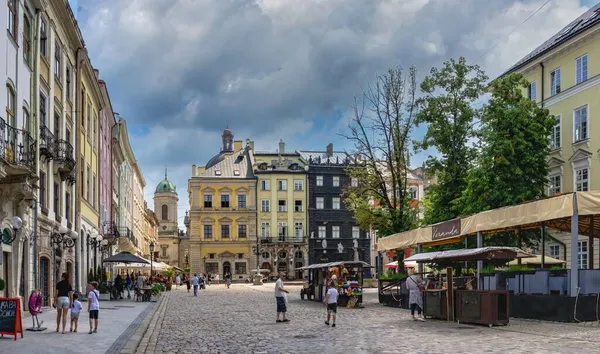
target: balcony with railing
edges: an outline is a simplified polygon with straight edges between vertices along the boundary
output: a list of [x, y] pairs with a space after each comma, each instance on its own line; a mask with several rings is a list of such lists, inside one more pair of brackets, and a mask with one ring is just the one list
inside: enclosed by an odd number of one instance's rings
[[271, 237], [263, 236], [259, 236], [260, 242], [262, 244], [285, 244], [283, 243], [292, 244], [301, 244], [306, 243], [306, 237], [302, 236], [292, 236], [286, 235], [288, 236], [275, 236]]
[[66, 177], [64, 180], [70, 185], [74, 185], [76, 181], [77, 173], [76, 164], [71, 171]]
[[55, 167], [60, 176], [62, 181], [66, 181], [73, 170], [74, 170], [76, 162], [74, 158], [74, 150], [72, 145], [68, 141], [61, 139], [57, 139], [59, 140], [55, 140], [54, 155]]
[[40, 150], [40, 157], [46, 160], [52, 160], [55, 156], [54, 152], [56, 148], [55, 138], [53, 133], [46, 126], [42, 125], [40, 128], [39, 144]]
[[15, 128], [7, 124], [3, 118], [0, 118], [0, 156], [9, 166], [16, 167], [7, 171], [9, 175], [16, 175], [34, 172], [36, 160], [35, 157], [36, 143], [28, 131]]
[[138, 246], [138, 241], [135, 237], [133, 231], [127, 227], [122, 227], [117, 229], [120, 236], [119, 239], [119, 246], [121, 251], [125, 251], [133, 253], [137, 252]]

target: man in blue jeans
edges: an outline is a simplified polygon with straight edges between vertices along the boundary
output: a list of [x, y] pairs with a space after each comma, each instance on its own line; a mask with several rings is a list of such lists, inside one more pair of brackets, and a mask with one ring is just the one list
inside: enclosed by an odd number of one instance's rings
[[[290, 292], [283, 288], [283, 279], [284, 275], [283, 272], [279, 272], [279, 277], [276, 282], [275, 289], [275, 295], [277, 307], [277, 316], [276, 323], [285, 322], [290, 322], [286, 317], [287, 308], [286, 303], [285, 294]], [[283, 320], [280, 320], [281, 313], [283, 316]]]
[[192, 278], [193, 292], [194, 295], [193, 296], [197, 297], [198, 290], [199, 284], [199, 277], [198, 279], [197, 274], [194, 274], [194, 277]]

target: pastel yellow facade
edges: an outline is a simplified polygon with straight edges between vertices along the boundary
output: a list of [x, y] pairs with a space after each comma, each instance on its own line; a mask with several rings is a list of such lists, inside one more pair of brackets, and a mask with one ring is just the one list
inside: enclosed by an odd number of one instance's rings
[[[509, 72], [521, 72], [530, 83], [526, 93], [541, 106], [548, 109], [557, 120], [550, 139], [551, 151], [548, 163], [548, 195], [578, 191], [587, 191], [600, 189], [600, 114], [600, 16], [596, 7], [573, 22], [515, 65]], [[594, 248], [598, 246], [598, 241], [591, 238], [580, 236], [578, 247], [578, 262], [580, 268], [599, 267], [598, 251], [594, 256]], [[570, 234], [555, 233], [556, 242], [548, 242], [546, 254], [566, 261], [570, 265]]]
[[242, 280], [248, 277], [250, 269], [254, 266], [253, 248], [256, 244], [256, 178], [252, 172], [252, 153], [249, 143], [243, 148], [241, 140], [234, 143], [232, 131], [226, 130], [223, 135], [223, 147], [220, 153], [214, 157], [203, 167], [192, 166], [192, 176], [187, 183], [190, 203], [190, 211], [188, 224], [190, 269], [191, 274], [206, 273], [219, 274], [222, 280], [228, 272], [232, 274], [232, 280]]

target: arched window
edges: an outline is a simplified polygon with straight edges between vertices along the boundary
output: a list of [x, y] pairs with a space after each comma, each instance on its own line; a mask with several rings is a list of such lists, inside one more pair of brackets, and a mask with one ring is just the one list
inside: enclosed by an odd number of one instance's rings
[[16, 115], [15, 104], [16, 106], [15, 99], [15, 95], [14, 91], [10, 85], [7, 85], [7, 99], [6, 112], [7, 124], [13, 127], [15, 127], [15, 123], [16, 123], [15, 119]]
[[161, 213], [162, 214], [161, 217], [162, 220], [168, 220], [168, 207], [165, 203], [164, 205], [163, 203]]

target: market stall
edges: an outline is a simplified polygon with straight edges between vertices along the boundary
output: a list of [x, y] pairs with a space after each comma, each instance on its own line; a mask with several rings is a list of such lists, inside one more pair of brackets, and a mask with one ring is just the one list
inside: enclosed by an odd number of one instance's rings
[[361, 261], [337, 262], [314, 264], [297, 269], [299, 270], [308, 270], [308, 279], [301, 291], [301, 299], [305, 298], [321, 302], [324, 300], [328, 283], [334, 281], [339, 292], [338, 303], [341, 306], [354, 307], [362, 307], [363, 269], [371, 266], [367, 263]]
[[[483, 324], [491, 326], [509, 323], [510, 311], [510, 301], [509, 292], [504, 290], [478, 290], [475, 285], [480, 283], [472, 281], [479, 278], [479, 274], [470, 281], [466, 281], [463, 287], [453, 280], [452, 270], [450, 266], [443, 278], [433, 283], [433, 289], [426, 285], [423, 294], [424, 314], [430, 317], [444, 319], [451, 321], [455, 319], [460, 322]], [[480, 248], [443, 251], [417, 254], [406, 259], [408, 261], [414, 261], [418, 263], [432, 263], [442, 261], [448, 262], [493, 261], [532, 257], [532, 255], [514, 247], [484, 247]]]

